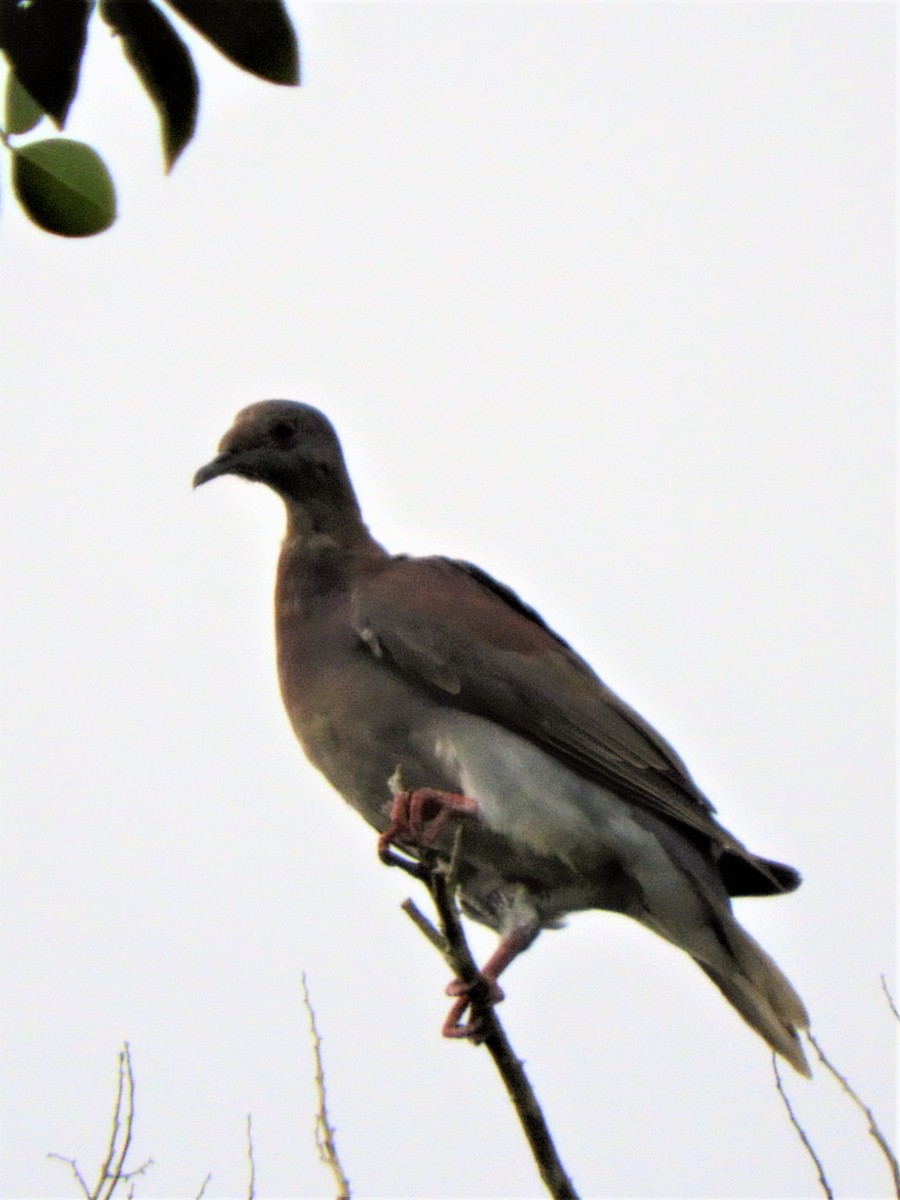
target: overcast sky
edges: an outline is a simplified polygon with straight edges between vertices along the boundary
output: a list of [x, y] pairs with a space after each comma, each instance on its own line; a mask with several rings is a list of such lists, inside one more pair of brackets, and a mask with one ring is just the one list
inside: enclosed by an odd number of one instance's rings
[[[246, 1195], [245, 1117], [252, 1112], [259, 1197], [332, 1195], [311, 1136], [315, 1086], [299, 980], [305, 969], [318, 1016], [338, 1146], [359, 1197], [526, 1197], [542, 1191], [486, 1053], [440, 1039], [447, 968], [398, 908], [414, 884], [377, 863], [373, 835], [303, 760], [279, 705], [273, 659], [271, 588], [282, 514], [268, 491], [229, 478], [193, 494], [189, 482], [243, 404], [274, 395], [318, 403], [336, 422], [371, 530], [393, 550], [468, 557], [516, 588], [680, 751], [726, 825], [757, 851], [798, 865], [806, 882], [792, 897], [737, 901], [738, 916], [775, 957], [807, 1001], [816, 1034], [888, 1128], [893, 1124], [896, 1031], [878, 977], [895, 980], [892, 662], [893, 6], [889, 4], [481, 4], [291, 5], [302, 44], [305, 87], [278, 89], [240, 73], [189, 33], [204, 84], [198, 138], [164, 178], [154, 114], [112, 39], [95, 29], [68, 131], [101, 149], [118, 179], [121, 216], [108, 234], [74, 243], [36, 231], [5, 195], [0, 223], [3, 512], [3, 1197], [74, 1196], [75, 1183], [51, 1150], [94, 1172], [106, 1145], [120, 1043], [130, 1040], [138, 1087], [134, 1164], [154, 1158], [137, 1197], [205, 1196]], [[541, 1097], [567, 1167], [585, 1197], [811, 1197], [817, 1181], [779, 1102], [767, 1050], [686, 956], [626, 919], [590, 912], [542, 938], [509, 970], [501, 1015]], [[862, 1119], [818, 1067], [811, 1084], [785, 1071], [787, 1086], [841, 1197], [884, 1196], [890, 1181]], [[472, 944], [484, 957], [494, 937], [476, 930]]]

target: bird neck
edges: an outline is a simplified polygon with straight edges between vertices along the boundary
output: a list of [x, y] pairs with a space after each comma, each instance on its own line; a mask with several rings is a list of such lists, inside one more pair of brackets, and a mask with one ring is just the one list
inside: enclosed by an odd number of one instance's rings
[[387, 551], [371, 536], [357, 509], [337, 514], [334, 510], [317, 512], [314, 505], [293, 506], [287, 501], [288, 521], [280, 557], [276, 603], [280, 612], [306, 611], [311, 603], [337, 592], [349, 591], [359, 574], [378, 567], [390, 558]]
[[301, 502], [289, 496], [284, 496], [287, 518], [285, 541], [310, 542], [328, 541], [339, 547], [350, 549], [373, 542], [363, 520], [358, 506], [352, 494], [344, 497], [341, 504], [335, 504], [332, 497], [306, 497]]

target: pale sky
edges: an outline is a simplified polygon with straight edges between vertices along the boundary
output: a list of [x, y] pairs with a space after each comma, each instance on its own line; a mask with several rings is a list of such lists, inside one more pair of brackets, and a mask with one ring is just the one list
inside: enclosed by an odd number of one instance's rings
[[[252, 1112], [258, 1197], [333, 1195], [313, 1146], [314, 1078], [299, 978], [306, 971], [322, 1034], [332, 1119], [357, 1197], [531, 1197], [543, 1192], [486, 1052], [440, 1039], [447, 968], [398, 908], [415, 884], [377, 863], [374, 835], [306, 763], [281, 710], [274, 673], [271, 592], [282, 514], [268, 491], [229, 478], [193, 494], [189, 482], [242, 405], [273, 395], [316, 403], [335, 421], [372, 533], [394, 550], [468, 557], [515, 588], [675, 745], [731, 830], [758, 852], [798, 865], [806, 882], [792, 897], [736, 901], [738, 917], [774, 956], [808, 1003], [815, 1033], [889, 1130], [893, 1128], [896, 1032], [878, 976], [895, 992], [892, 619], [894, 7], [889, 4], [291, 4], [302, 47], [305, 87], [281, 90], [241, 74], [189, 33], [203, 83], [199, 135], [166, 179], [153, 111], [112, 40], [96, 29], [67, 133], [95, 144], [116, 173], [121, 215], [110, 233], [75, 243], [36, 231], [4, 194], [0, 228], [3, 460], [3, 1197], [75, 1196], [61, 1153], [92, 1175], [105, 1152], [120, 1043], [129, 1039], [138, 1084], [134, 1164], [153, 1157], [138, 1198], [205, 1196], [246, 1195], [245, 1118]], [[541, 938], [509, 971], [500, 1015], [534, 1082], [567, 1168], [584, 1197], [808, 1197], [820, 1192], [775, 1090], [769, 1053], [686, 956], [626, 919], [592, 912]], [[890, 1179], [861, 1118], [816, 1065], [811, 1084], [784, 1070], [786, 1085], [840, 1197], [884, 1196]], [[483, 958], [494, 936], [476, 929], [472, 944]]]

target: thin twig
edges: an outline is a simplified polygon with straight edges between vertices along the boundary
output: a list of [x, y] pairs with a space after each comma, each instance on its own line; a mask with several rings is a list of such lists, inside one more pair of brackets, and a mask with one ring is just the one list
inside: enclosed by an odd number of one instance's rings
[[206, 1176], [196, 1197], [195, 1200], [202, 1200], [208, 1185], [212, 1180], [213, 1177], [211, 1172]]
[[772, 1062], [777, 1088], [786, 1109], [791, 1122], [808, 1154], [814, 1163], [823, 1192], [829, 1199], [833, 1200], [834, 1194], [825, 1174], [824, 1167], [804, 1129], [796, 1116], [790, 1100], [784, 1088], [776, 1056], [773, 1051]]
[[154, 1158], [149, 1158], [138, 1167], [128, 1171], [120, 1173], [118, 1179], [124, 1181], [131, 1181], [140, 1176], [144, 1175], [150, 1167], [154, 1165]]
[[69, 1165], [83, 1193], [87, 1200], [91, 1200], [91, 1192], [86, 1182], [78, 1169], [76, 1160], [68, 1158], [60, 1154], [51, 1151], [46, 1157], [58, 1160]]
[[883, 974], [880, 976], [882, 988], [884, 992], [891, 1010], [895, 1018], [900, 1022], [900, 1014], [887, 984], [885, 975]]
[[350, 1200], [351, 1193], [350, 1184], [339, 1158], [336, 1142], [336, 1131], [330, 1122], [327, 1107], [325, 1080], [321, 1049], [322, 1041], [317, 1026], [304, 972], [301, 977], [302, 983], [302, 998], [308, 1014], [315, 1064], [315, 1079], [318, 1103], [315, 1125], [315, 1139], [320, 1161], [331, 1170], [337, 1189], [337, 1200]]
[[255, 1164], [252, 1134], [252, 1115], [248, 1113], [247, 1120], [247, 1137], [249, 1168], [248, 1195], [248, 1200], [254, 1200], [255, 1194]]
[[823, 1050], [811, 1033], [807, 1031], [806, 1036], [814, 1048], [820, 1060], [826, 1068], [839, 1083], [846, 1094], [865, 1116], [868, 1122], [868, 1131], [879, 1147], [889, 1166], [893, 1179], [895, 1196], [900, 1197], [900, 1168], [897, 1158], [886, 1139], [871, 1110], [861, 1099], [847, 1080], [828, 1058]]
[[390, 848], [381, 857], [381, 861], [386, 865], [398, 868], [427, 885], [430, 877], [430, 873], [426, 866], [416, 860], [407, 857], [398, 853]]
[[[124, 1127], [124, 1134], [116, 1161], [108, 1180], [109, 1185], [101, 1200], [110, 1200], [120, 1179], [124, 1178], [123, 1169], [132, 1138], [134, 1117], [134, 1094], [135, 1086], [128, 1041], [125, 1041], [119, 1060], [120, 1087], [117, 1099], [114, 1133], [110, 1148], [111, 1152], [118, 1133], [118, 1121], [122, 1091], [122, 1084], [124, 1078], [126, 1105], [126, 1113]], [[104, 1171], [108, 1170], [111, 1154], [107, 1159]]]
[[[109, 1144], [94, 1187], [89, 1187], [78, 1169], [76, 1161], [55, 1153], [47, 1155], [68, 1164], [72, 1169], [79, 1186], [87, 1200], [111, 1200], [120, 1182], [130, 1182], [142, 1175], [153, 1165], [153, 1159], [149, 1158], [138, 1167], [127, 1171], [124, 1169], [133, 1134], [135, 1111], [134, 1104], [135, 1084], [128, 1041], [118, 1055], [118, 1077]], [[129, 1192], [129, 1198], [134, 1196], [133, 1182]], [[123, 1100], [126, 1109], [123, 1123]]]
[[524, 1070], [523, 1064], [516, 1056], [488, 997], [488, 990], [467, 943], [455, 899], [455, 878], [462, 834], [460, 827], [455, 838], [449, 869], [446, 862], [431, 858], [427, 883], [439, 917], [440, 934], [409, 899], [402, 907], [428, 939], [445, 957], [456, 975], [471, 988], [470, 994], [473, 1019], [480, 1020], [478, 1041], [483, 1043], [493, 1059], [521, 1124], [541, 1177], [554, 1200], [579, 1200], [560, 1159], [539, 1103]]
[[128, 1200], [133, 1200], [135, 1193], [135, 1187], [134, 1180], [139, 1177], [145, 1174], [148, 1169], [154, 1164], [154, 1160], [150, 1158], [136, 1168], [119, 1174], [117, 1180], [125, 1181], [130, 1183], [128, 1194]]
[[441, 954], [447, 957], [449, 949], [445, 939], [433, 924], [421, 911], [412, 899], [408, 898], [401, 904], [401, 908]]
[[124, 1058], [127, 1047], [127, 1042], [118, 1057], [118, 1073], [116, 1097], [114, 1107], [111, 1134], [106, 1156], [101, 1167], [97, 1187], [91, 1195], [91, 1200], [109, 1200], [115, 1187], [115, 1179], [112, 1179], [112, 1187], [104, 1194], [104, 1186], [111, 1178], [110, 1168], [114, 1159], [119, 1138], [120, 1122], [125, 1077]]

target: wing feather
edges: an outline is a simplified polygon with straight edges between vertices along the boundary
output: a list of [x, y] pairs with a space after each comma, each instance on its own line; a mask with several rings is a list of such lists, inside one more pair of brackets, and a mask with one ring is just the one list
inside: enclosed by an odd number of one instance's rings
[[748, 853], [713, 817], [714, 808], [694, 783], [681, 759], [662, 737], [601, 681], [594, 671], [513, 592], [469, 564], [440, 558], [414, 559], [399, 558], [360, 585], [354, 595], [354, 621], [358, 635], [370, 645], [376, 644], [387, 662], [417, 684], [442, 694], [445, 701], [495, 722], [531, 740], [577, 772], [622, 796], [702, 833], [728, 849]]

